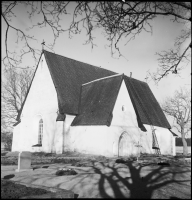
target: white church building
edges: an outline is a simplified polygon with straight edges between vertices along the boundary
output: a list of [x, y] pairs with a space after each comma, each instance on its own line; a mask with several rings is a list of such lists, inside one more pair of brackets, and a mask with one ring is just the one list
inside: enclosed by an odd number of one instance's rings
[[134, 79], [123, 74], [119, 74], [105, 69], [81, 62], [43, 50], [36, 69], [29, 89], [24, 102], [20, 113], [17, 118], [17, 122], [14, 126], [12, 147], [12, 151], [27, 151], [34, 152], [39, 151], [61, 153], [68, 150], [77, 152], [109, 156], [128, 156], [137, 154], [139, 150], [143, 153], [153, 153], [157, 151], [163, 154], [175, 155], [175, 137], [170, 130], [171, 128], [159, 104], [155, 98], [147, 83]]

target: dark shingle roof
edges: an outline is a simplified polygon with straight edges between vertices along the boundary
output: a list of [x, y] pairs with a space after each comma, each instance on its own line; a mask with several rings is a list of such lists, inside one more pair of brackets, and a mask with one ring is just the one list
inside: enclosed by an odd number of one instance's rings
[[79, 113], [72, 123], [72, 126], [81, 125], [110, 125], [112, 118], [112, 113], [120, 87], [121, 83], [122, 83], [123, 75], [117, 75], [106, 78], [94, 81], [84, 85], [82, 85], [81, 92], [80, 102], [79, 107]]
[[109, 77], [105, 79], [98, 80], [84, 85], [82, 87], [80, 104], [79, 105], [79, 113], [72, 123], [73, 126], [80, 125], [110, 125], [110, 121], [112, 116], [112, 113], [123, 78], [126, 85], [137, 116], [138, 125], [143, 131], [144, 129], [141, 124], [147, 124], [167, 128], [171, 128], [162, 110], [150, 89], [147, 83], [128, 77], [124, 75], [114, 75], [116, 76]]
[[171, 129], [168, 130], [171, 132], [173, 136], [178, 137], [178, 135], [174, 133]]
[[94, 66], [81, 62], [62, 56], [49, 52], [44, 50], [44, 54], [55, 86], [56, 88], [58, 98], [59, 110], [59, 111], [62, 115], [63, 113], [70, 114], [78, 114], [78, 108], [80, 92], [80, 88], [82, 84], [89, 82], [93, 80], [116, 74], [117, 73], [98, 67]]
[[160, 106], [149, 87], [147, 83], [141, 81], [125, 76], [124, 77], [125, 83], [129, 92], [131, 99], [131, 100], [135, 106], [134, 105], [134, 109], [136, 109], [138, 113], [142, 123], [166, 128], [171, 128]]
[[[166, 128], [171, 128], [163, 112], [149, 87], [146, 83], [123, 75], [105, 79], [87, 84], [84, 84], [91, 81], [109, 76], [117, 75], [117, 73], [81, 62], [62, 56], [43, 50], [43, 51], [52, 78], [55, 86], [58, 98], [59, 114], [56, 120], [64, 120], [64, 114], [73, 114], [78, 116], [74, 120], [73, 125], [82, 124], [93, 125], [95, 120], [97, 121], [96, 125], [110, 125], [112, 117], [112, 113], [119, 89], [123, 77], [136, 113], [139, 127], [142, 128], [142, 124], [149, 124]], [[30, 89], [31, 84], [22, 107], [21, 112], [22, 112], [23, 107]], [[20, 113], [17, 118], [18, 122], [20, 119]], [[98, 113], [94, 116], [92, 113]], [[76, 115], [80, 112], [80, 115]], [[36, 74], [37, 67], [35, 71]], [[33, 81], [35, 73], [32, 80]]]

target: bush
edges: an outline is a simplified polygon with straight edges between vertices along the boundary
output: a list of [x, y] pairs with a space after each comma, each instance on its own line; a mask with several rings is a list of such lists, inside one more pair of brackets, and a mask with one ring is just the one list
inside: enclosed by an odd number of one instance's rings
[[72, 169], [68, 169], [62, 168], [64, 169], [59, 169], [56, 173], [57, 176], [70, 175], [75, 175], [78, 173], [74, 170]]
[[39, 195], [46, 194], [50, 191], [44, 190], [46, 189], [36, 188], [26, 187], [25, 185], [17, 184], [9, 180], [5, 180], [1, 179], [1, 198], [4, 199], [19, 199], [24, 196], [35, 195]]
[[1, 165], [17, 165], [18, 163], [18, 158], [14, 157], [8, 157], [10, 158], [1, 156]]
[[124, 164], [128, 162], [123, 159], [118, 159], [114, 162], [119, 163], [123, 163]]
[[13, 133], [9, 132], [1, 132], [1, 142], [3, 142], [5, 146], [4, 145], [4, 150], [7, 151], [11, 151], [12, 145], [12, 143]]
[[90, 162], [75, 162], [77, 163], [72, 163], [72, 166], [79, 167], [88, 167], [92, 166], [92, 163]]

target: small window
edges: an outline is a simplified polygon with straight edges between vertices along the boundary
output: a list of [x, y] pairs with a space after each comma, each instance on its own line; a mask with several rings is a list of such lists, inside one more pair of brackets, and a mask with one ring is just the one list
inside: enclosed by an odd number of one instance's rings
[[39, 124], [39, 129], [38, 140], [38, 144], [42, 144], [43, 134], [43, 121], [44, 120], [40, 119]]
[[122, 111], [125, 111], [125, 106], [123, 104], [122, 109]]

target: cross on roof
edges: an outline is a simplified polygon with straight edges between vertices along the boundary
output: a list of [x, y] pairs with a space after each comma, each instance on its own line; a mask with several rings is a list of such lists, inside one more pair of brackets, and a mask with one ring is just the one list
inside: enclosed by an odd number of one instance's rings
[[42, 44], [41, 42], [42, 46], [42, 51], [44, 49], [45, 41], [43, 40]]

